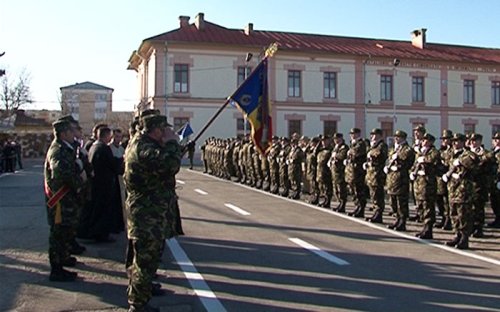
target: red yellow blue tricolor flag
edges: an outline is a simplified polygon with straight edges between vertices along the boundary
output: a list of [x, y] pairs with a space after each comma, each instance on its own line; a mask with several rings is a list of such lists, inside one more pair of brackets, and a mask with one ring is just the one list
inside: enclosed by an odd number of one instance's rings
[[271, 107], [268, 95], [268, 59], [266, 56], [248, 77], [229, 99], [235, 102], [237, 108], [245, 115], [251, 126], [251, 138], [259, 152], [265, 155], [268, 151], [271, 145], [272, 139], [272, 124]]

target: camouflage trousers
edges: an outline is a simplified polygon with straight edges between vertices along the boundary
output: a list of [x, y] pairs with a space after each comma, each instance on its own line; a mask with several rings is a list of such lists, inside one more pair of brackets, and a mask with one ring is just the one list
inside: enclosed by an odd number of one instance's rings
[[150, 236], [151, 237], [142, 237], [139, 239], [129, 239], [126, 260], [126, 268], [129, 279], [129, 282], [127, 290], [128, 302], [130, 305], [141, 306], [145, 305], [152, 297], [152, 284], [153, 278], [159, 266], [161, 256], [163, 248], [164, 241], [161, 239]]
[[450, 212], [455, 233], [460, 233], [467, 236], [471, 234], [473, 222], [472, 221], [472, 203], [469, 202], [465, 203], [450, 203]]
[[417, 198], [417, 207], [420, 207], [422, 210], [422, 214], [421, 216], [425, 225], [429, 225], [432, 227], [435, 222], [436, 217], [435, 214], [435, 199], [436, 198], [432, 197], [426, 200], [418, 200]]
[[397, 218], [400, 219], [406, 220], [408, 218], [409, 214], [409, 194], [408, 192], [404, 192], [399, 195], [390, 195], [390, 200], [392, 211], [396, 213], [397, 214]]
[[369, 187], [369, 191], [372, 204], [373, 207], [375, 211], [381, 213], [384, 211], [385, 205], [385, 196], [384, 187], [383, 183], [378, 185], [370, 185]]
[[342, 202], [340, 201], [345, 202], [347, 199], [348, 192], [347, 189], [347, 184], [345, 181], [341, 181], [337, 182], [337, 181], [333, 183], [333, 190], [337, 201]]
[[70, 244], [74, 237], [74, 228], [70, 226], [64, 225], [50, 225], [49, 242], [49, 261], [52, 268], [62, 268], [62, 264], [66, 259], [70, 257]]

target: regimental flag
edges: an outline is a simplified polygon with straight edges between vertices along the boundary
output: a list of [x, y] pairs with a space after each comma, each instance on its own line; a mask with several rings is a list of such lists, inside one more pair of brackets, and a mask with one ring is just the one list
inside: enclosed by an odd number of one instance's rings
[[177, 131], [177, 135], [178, 134], [181, 141], [185, 138], [192, 134], [193, 134], [193, 130], [190, 125], [188, 121], [186, 124]]
[[265, 155], [268, 151], [271, 145], [272, 139], [272, 125], [271, 108], [268, 95], [268, 60], [266, 56], [250, 75], [229, 99], [235, 102], [237, 108], [245, 115], [251, 126], [251, 137], [259, 152]]

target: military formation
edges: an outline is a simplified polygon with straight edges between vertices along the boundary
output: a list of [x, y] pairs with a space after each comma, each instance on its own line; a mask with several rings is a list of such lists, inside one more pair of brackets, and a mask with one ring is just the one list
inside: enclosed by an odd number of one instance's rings
[[[201, 147], [204, 172], [245, 184], [292, 199], [304, 199], [309, 203], [357, 218], [364, 218], [368, 202], [373, 213], [366, 221], [382, 224], [387, 203], [395, 220], [386, 226], [396, 231], [406, 231], [407, 221], [414, 221], [422, 224], [422, 230], [415, 235], [421, 239], [433, 239], [433, 229], [438, 228], [454, 232], [454, 237], [444, 244], [461, 249], [469, 249], [469, 237], [484, 237], [483, 227], [500, 228], [500, 132], [493, 135], [491, 151], [484, 147], [482, 135], [477, 133], [466, 135], [445, 129], [439, 138], [442, 145], [435, 147], [436, 138], [420, 125], [413, 129], [413, 145], [408, 142], [408, 133], [398, 129], [394, 134], [394, 146], [389, 149], [384, 140], [382, 130], [377, 128], [372, 130], [368, 139], [362, 138], [360, 129], [352, 128], [349, 133], [349, 139], [347, 143], [342, 132], [310, 138], [293, 134], [290, 138], [273, 136], [272, 144], [266, 155], [260, 154], [249, 137], [223, 139], [214, 137], [207, 139]], [[496, 218], [491, 222], [485, 225], [485, 207], [488, 200]], [[346, 212], [346, 203], [350, 196], [354, 207], [352, 211]], [[415, 204], [415, 212], [410, 216], [409, 204], [412, 200]]]
[[[130, 129], [130, 138], [125, 153], [125, 167], [124, 178], [126, 190], [126, 209], [128, 245], [125, 261], [126, 270], [129, 280], [127, 295], [130, 311], [160, 311], [148, 304], [151, 296], [164, 294], [160, 284], [152, 282], [158, 268], [166, 239], [183, 234], [177, 197], [175, 190], [175, 176], [179, 170], [183, 151], [178, 142], [178, 137], [173, 131], [165, 116], [161, 115], [158, 110], [147, 110], [132, 122]], [[70, 116], [64, 116], [53, 124], [55, 138], [49, 147], [45, 163], [45, 190], [48, 221], [50, 227], [49, 242], [49, 259], [51, 270], [49, 280], [59, 282], [71, 282], [77, 278], [77, 273], [67, 270], [66, 267], [74, 267], [78, 260], [71, 254], [80, 254], [83, 250], [75, 250], [72, 244], [76, 243], [75, 236], [85, 191], [84, 166], [79, 146], [75, 146], [75, 135], [79, 127], [78, 122]]]

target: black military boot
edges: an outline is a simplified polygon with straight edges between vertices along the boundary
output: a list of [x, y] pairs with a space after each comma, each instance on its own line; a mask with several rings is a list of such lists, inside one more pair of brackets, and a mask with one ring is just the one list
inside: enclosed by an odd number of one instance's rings
[[482, 226], [476, 226], [476, 227], [473, 232], [472, 235], [472, 236], [476, 238], [480, 238], [484, 237], [484, 235], [483, 231]]
[[399, 222], [395, 228], [394, 229], [394, 230], [399, 231], [406, 231], [406, 220], [403, 218], [402, 217], [399, 221]]
[[455, 237], [452, 240], [445, 242], [446, 247], [447, 246], [456, 246], [459, 242], [461, 238], [461, 237], [460, 233], [457, 233]]
[[361, 218], [365, 217], [364, 216], [365, 208], [364, 206], [360, 206], [358, 211], [354, 214], [354, 217]]
[[339, 203], [339, 205], [334, 209], [333, 210], [340, 213], [345, 213], [346, 210], [345, 209], [346, 204], [345, 200], [341, 200]]
[[80, 245], [74, 238], [70, 244], [70, 253], [74, 255], [80, 255], [84, 252], [86, 251], [86, 247]]
[[464, 235], [462, 232], [460, 239], [456, 245], [455, 247], [458, 249], [468, 249], [469, 247], [468, 241], [469, 243], [468, 235]]
[[441, 228], [445, 230], [452, 230], [452, 225], [451, 218], [449, 217], [445, 217], [444, 223]]
[[425, 224], [424, 228], [420, 233], [416, 234], [416, 237], [418, 237], [421, 239], [433, 239], [433, 230], [432, 225], [428, 224]]
[[77, 273], [65, 270], [62, 266], [57, 266], [59, 267], [54, 267], [52, 268], [50, 273], [49, 278], [50, 281], [63, 282], [70, 282], [75, 281], [77, 277]]
[[62, 266], [69, 267], [75, 267], [77, 263], [77, 259], [74, 257], [71, 256], [62, 261]]
[[397, 218], [399, 219], [397, 219], [391, 224], [387, 225], [387, 228], [391, 229], [395, 229], [399, 224], [401, 221], [401, 219]]
[[139, 306], [140, 305], [130, 305], [128, 312], [159, 312], [160, 310], [160, 309], [153, 307], [148, 304], [147, 304]]
[[383, 222], [383, 218], [382, 214], [378, 209], [371, 218], [367, 218], [366, 220], [372, 223], [378, 223], [382, 224]]

